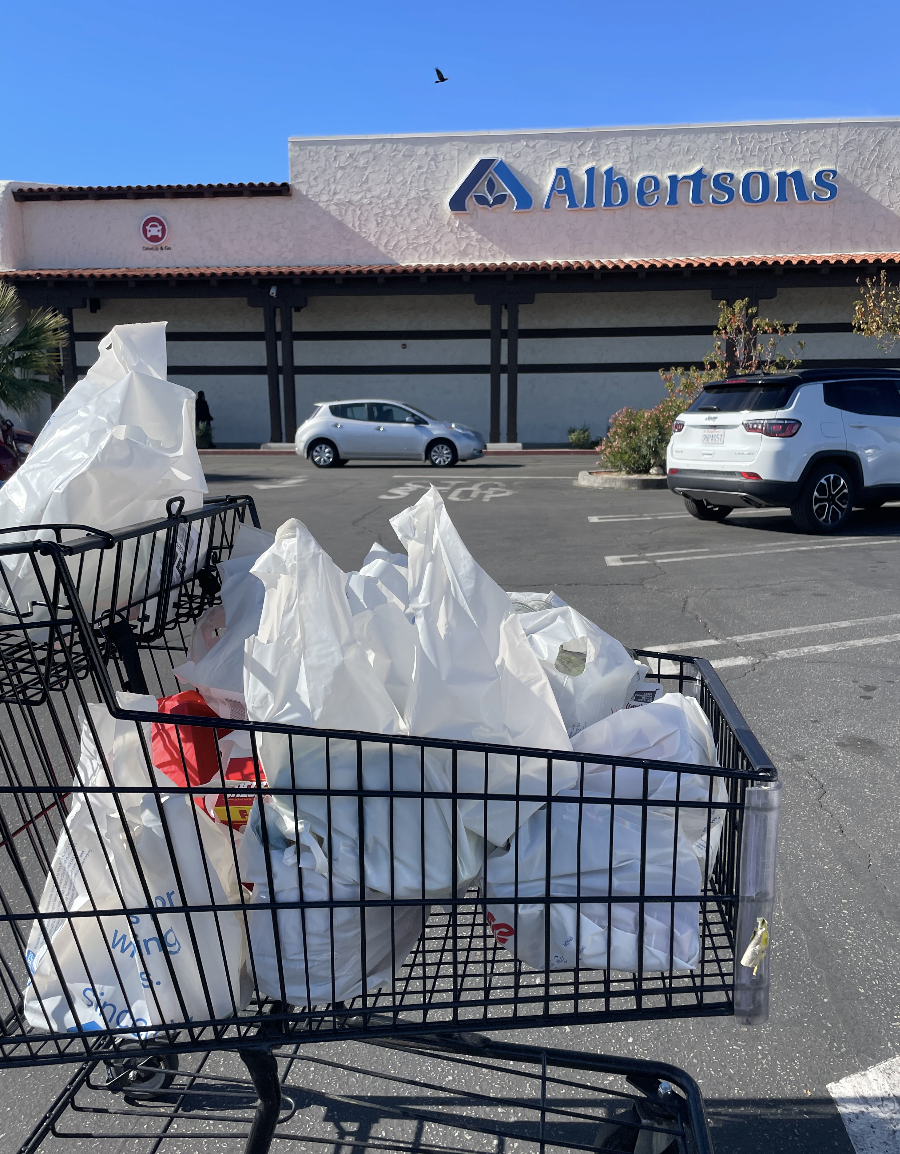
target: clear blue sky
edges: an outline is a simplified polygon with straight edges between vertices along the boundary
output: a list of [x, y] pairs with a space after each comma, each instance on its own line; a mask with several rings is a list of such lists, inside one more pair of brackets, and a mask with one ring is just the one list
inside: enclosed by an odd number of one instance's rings
[[[465, 3], [387, 0], [295, 0], [284, 3], [184, 0], [138, 4], [124, 0], [1, 0], [3, 115], [0, 119], [0, 178], [82, 184], [283, 180], [287, 175], [287, 136], [529, 128], [800, 118], [900, 115], [897, 50], [900, 39], [900, 6], [897, 1], [765, 0], [744, 4], [554, 0], [469, 0]], [[450, 78], [436, 86], [434, 65]]]

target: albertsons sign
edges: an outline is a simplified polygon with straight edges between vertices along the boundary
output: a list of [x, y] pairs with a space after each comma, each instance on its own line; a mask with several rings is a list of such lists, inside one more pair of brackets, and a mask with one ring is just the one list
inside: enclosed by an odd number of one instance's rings
[[[632, 179], [608, 166], [599, 171], [594, 165], [586, 167], [575, 181], [569, 167], [556, 167], [542, 202], [544, 211], [562, 203], [567, 210], [618, 209], [633, 204], [640, 208], [675, 207], [680, 204], [722, 206], [737, 202], [750, 205], [800, 203], [825, 203], [835, 200], [838, 194], [836, 168], [824, 168], [806, 174], [799, 169], [770, 171], [756, 169], [740, 173], [725, 171], [707, 172], [702, 165], [689, 174], [644, 174]], [[513, 212], [529, 211], [536, 205], [534, 196], [501, 158], [480, 159], [449, 199], [450, 212], [467, 213], [473, 208], [490, 210], [510, 204]]]

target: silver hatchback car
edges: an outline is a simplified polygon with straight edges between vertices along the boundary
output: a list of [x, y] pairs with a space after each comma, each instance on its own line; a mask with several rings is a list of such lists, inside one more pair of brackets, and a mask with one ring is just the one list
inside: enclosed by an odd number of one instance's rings
[[340, 467], [351, 459], [381, 459], [394, 458], [427, 461], [436, 467], [450, 467], [458, 462], [480, 457], [486, 449], [485, 440], [480, 433], [463, 425], [437, 420], [412, 407], [389, 400], [354, 400], [350, 401], [317, 402], [311, 415], [296, 431], [295, 445], [297, 454], [309, 457], [318, 468]]

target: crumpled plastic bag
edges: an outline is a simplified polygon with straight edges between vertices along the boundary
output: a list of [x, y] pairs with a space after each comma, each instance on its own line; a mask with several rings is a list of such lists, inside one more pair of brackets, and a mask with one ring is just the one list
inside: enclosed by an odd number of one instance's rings
[[[645, 849], [642, 853], [642, 808], [617, 803], [612, 816], [608, 804], [566, 802], [566, 798], [597, 796], [586, 789], [583, 794], [565, 790], [522, 825], [507, 850], [499, 850], [487, 860], [485, 884], [487, 922], [496, 939], [520, 960], [541, 971], [577, 967], [637, 971], [640, 904], [609, 900], [642, 894], [660, 897], [699, 895], [701, 882], [698, 860], [675, 822], [673, 809], [647, 809]], [[643, 970], [692, 969], [699, 960], [698, 902], [645, 902], [642, 966]], [[513, 897], [557, 898], [550, 903], [508, 903]], [[549, 945], [545, 945], [545, 911], [549, 906]], [[558, 900], [577, 896], [587, 900], [577, 904]], [[547, 857], [548, 821], [550, 849], [549, 870]]]
[[[258, 632], [246, 640], [244, 678], [247, 709], [251, 721], [398, 736], [406, 732], [400, 699], [411, 690], [418, 641], [416, 630], [393, 600], [375, 598], [372, 608], [365, 608], [349, 590], [349, 580], [299, 521], [289, 521], [280, 528], [273, 545], [251, 569], [267, 589]], [[447, 788], [440, 768], [428, 754], [422, 766], [418, 748], [374, 742], [364, 743], [361, 764], [354, 740], [260, 732], [258, 736], [261, 760], [271, 792], [269, 804], [289, 831], [296, 821], [307, 821], [327, 845], [332, 866], [346, 881], [400, 897], [437, 897], [451, 895], [479, 874], [482, 856], [480, 839], [464, 827], [453, 803], [436, 799], [366, 797], [361, 807], [355, 797], [325, 797], [312, 791], [325, 789], [424, 790]], [[294, 800], [282, 788], [309, 790]]]
[[[109, 531], [166, 516], [166, 504], [171, 497], [183, 496], [187, 512], [200, 508], [207, 488], [195, 443], [194, 422], [194, 392], [168, 381], [164, 322], [115, 326], [98, 345], [100, 356], [84, 378], [68, 392], [38, 436], [28, 458], [0, 491], [0, 528], [56, 524], [85, 525]], [[154, 592], [163, 545], [158, 541], [151, 557], [150, 541], [144, 540], [137, 552], [123, 555], [123, 572], [130, 574], [116, 600], [126, 600], [132, 572], [134, 589], [146, 597]], [[86, 567], [80, 581], [97, 613], [109, 608], [113, 587], [113, 565], [97, 568], [104, 556], [100, 552], [75, 560]], [[6, 558], [12, 599], [22, 612], [42, 600], [42, 590], [27, 557], [18, 561]], [[4, 543], [54, 538], [52, 533], [29, 530], [1, 535]], [[197, 555], [198, 547], [186, 534], [184, 554]], [[84, 535], [81, 529], [62, 533], [64, 541]], [[94, 585], [99, 580], [96, 600]]]
[[196, 622], [187, 654], [187, 661], [173, 670], [177, 678], [199, 690], [206, 701], [220, 716], [246, 720], [247, 716], [244, 694], [244, 647], [246, 640], [257, 632], [265, 595], [265, 586], [251, 571], [256, 561], [275, 541], [274, 535], [243, 522], [239, 527], [229, 559], [218, 563], [217, 568], [222, 581], [221, 603], [212, 607]]
[[376, 603], [381, 603], [381, 599], [392, 600], [406, 613], [409, 607], [409, 585], [408, 560], [405, 554], [393, 554], [376, 542], [369, 551], [359, 572], [350, 574], [349, 586], [365, 607], [373, 608], [369, 602], [373, 597]]
[[404, 723], [371, 660], [365, 641], [365, 629], [374, 615], [387, 616], [400, 633], [410, 628], [400, 609], [388, 602], [353, 615], [347, 594], [347, 575], [338, 568], [301, 522], [293, 518], [279, 528], [273, 545], [257, 559], [251, 570], [265, 588], [264, 604], [257, 633], [246, 640], [244, 654], [244, 688], [249, 717], [254, 721], [399, 735], [404, 732]]
[[[253, 895], [247, 916], [252, 967], [260, 993], [296, 1005], [330, 1004], [351, 999], [391, 981], [423, 933], [429, 910], [427, 906], [362, 905], [367, 901], [385, 902], [385, 893], [365, 888], [331, 871], [320, 841], [306, 821], [296, 821], [286, 837], [277, 818], [267, 821], [268, 856], [262, 838], [259, 806], [255, 807], [239, 852], [242, 879], [253, 883]], [[329, 901], [359, 903], [335, 907], [309, 904]], [[270, 900], [279, 904], [277, 910], [253, 908]], [[271, 806], [263, 806], [263, 813], [275, 816]]]
[[[147, 765], [145, 750], [150, 747], [150, 726], [114, 719], [102, 706], [90, 705], [91, 724], [83, 722], [80, 759], [66, 828], [61, 834], [40, 902], [41, 913], [57, 915], [33, 924], [25, 955], [32, 976], [24, 995], [25, 1017], [35, 1029], [59, 1031], [133, 1027], [138, 1034], [165, 1023], [228, 1017], [245, 1005], [252, 991], [242, 974], [245, 940], [239, 909], [187, 914], [173, 912], [173, 907], [234, 904], [238, 899], [229, 837], [182, 794], [166, 794], [168, 779]], [[156, 699], [123, 693], [119, 702], [126, 708], [156, 711]], [[135, 793], [80, 793], [79, 785], [134, 787]], [[105, 912], [103, 917], [67, 918], [65, 914], [94, 909]]]
[[[434, 486], [413, 506], [390, 520], [408, 555], [409, 609], [414, 618], [418, 644], [415, 684], [409, 696], [405, 719], [411, 735], [569, 751], [571, 745], [552, 690], [507, 595], [470, 556]], [[458, 752], [456, 758], [456, 786], [463, 791], [555, 793], [574, 782], [573, 764], [544, 758]], [[503, 844], [540, 803], [471, 800], [458, 803], [466, 827], [494, 844]], [[444, 781], [451, 782], [451, 753], [435, 750], [431, 754], [443, 767]]]
[[[537, 969], [596, 968], [635, 971], [638, 967], [639, 904], [607, 900], [642, 894], [659, 898], [699, 895], [715, 863], [725, 812], [711, 807], [728, 799], [722, 777], [665, 770], [646, 770], [647, 807], [627, 806], [627, 799], [644, 799], [645, 769], [621, 765], [585, 764], [579, 788], [565, 791], [527, 821], [506, 849], [498, 850], [488, 859], [485, 880], [487, 919], [494, 936], [516, 956]], [[705, 766], [718, 766], [711, 726], [695, 699], [669, 693], [655, 703], [614, 714], [575, 736], [573, 743], [576, 752], [655, 759]], [[643, 970], [693, 969], [699, 961], [699, 902], [662, 902], [644, 903]], [[509, 898], [577, 896], [590, 900], [577, 904], [550, 902], [549, 948], [545, 948], [545, 905], [511, 904]], [[597, 801], [563, 803], [566, 797], [582, 797]], [[546, 850], [548, 813], [550, 845], [549, 869]], [[683, 803], [701, 803], [697, 809]]]
[[636, 663], [624, 646], [551, 592], [547, 594], [510, 592], [508, 596], [532, 648], [548, 678], [570, 738], [582, 730], [623, 707], [647, 672], [647, 667]]
[[[576, 735], [572, 744], [576, 752], [643, 758], [693, 765], [718, 766], [717, 750], [709, 721], [696, 699], [678, 693], [669, 693], [640, 708], [620, 711]], [[723, 777], [652, 770], [648, 774], [648, 789], [655, 799], [701, 803], [707, 807], [727, 800], [727, 791]], [[715, 864], [725, 813], [723, 809], [681, 807], [679, 811], [679, 825], [697, 857], [702, 869], [708, 873]], [[615, 797], [642, 797], [644, 770], [618, 765], [615, 772]], [[605, 797], [613, 796], [613, 773], [611, 768], [600, 764], [585, 764], [584, 787]], [[707, 863], [707, 840], [710, 844]]]

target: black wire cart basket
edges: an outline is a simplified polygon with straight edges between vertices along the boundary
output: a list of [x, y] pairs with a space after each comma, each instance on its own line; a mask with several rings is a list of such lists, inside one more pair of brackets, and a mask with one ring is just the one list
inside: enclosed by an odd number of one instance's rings
[[[188, 652], [188, 628], [217, 601], [219, 564], [230, 559], [241, 523], [259, 524], [250, 498], [228, 498], [190, 514], [173, 505], [166, 521], [112, 534], [54, 532], [53, 539], [0, 545], [0, 1068], [76, 1063], [80, 1066], [22, 1150], [36, 1150], [45, 1136], [122, 1136], [125, 1114], [139, 1137], [178, 1138], [246, 1136], [251, 1154], [267, 1151], [276, 1129], [315, 1096], [316, 1070], [357, 1088], [328, 1100], [374, 1110], [372, 1149], [450, 1150], [448, 1133], [471, 1132], [474, 1150], [503, 1137], [533, 1148], [700, 1152], [711, 1149], [697, 1087], [685, 1073], [661, 1064], [497, 1043], [480, 1031], [634, 1020], [736, 1015], [749, 1024], [766, 1020], [779, 787], [774, 769], [707, 661], [635, 650], [652, 680], [695, 700], [711, 725], [719, 764], [701, 765], [258, 723], [198, 706], [173, 673]], [[402, 1119], [418, 1137], [377, 1137], [385, 1118]], [[397, 1072], [398, 1055], [424, 1073], [407, 1083]], [[239, 1056], [250, 1075], [247, 1084], [227, 1065]], [[474, 1089], [478, 1072], [490, 1072], [490, 1093]], [[304, 1139], [313, 1146], [329, 1140], [313, 1129]]]
[[[169, 500], [165, 519], [110, 532], [77, 525], [36, 525], [0, 530], [0, 550], [5, 560], [0, 576], [0, 703], [40, 705], [51, 691], [65, 691], [72, 678], [87, 678], [91, 662], [83, 643], [87, 633], [78, 625], [86, 619], [104, 661], [116, 656], [125, 681], [139, 668], [138, 646], [147, 647], [197, 619], [214, 600], [220, 585], [215, 565], [230, 556], [238, 527], [247, 521], [258, 527], [256, 509], [251, 497], [210, 498], [201, 509], [185, 512], [183, 497]], [[51, 544], [59, 547], [55, 554], [46, 552]], [[79, 609], [78, 622], [72, 614], [75, 603]]]

